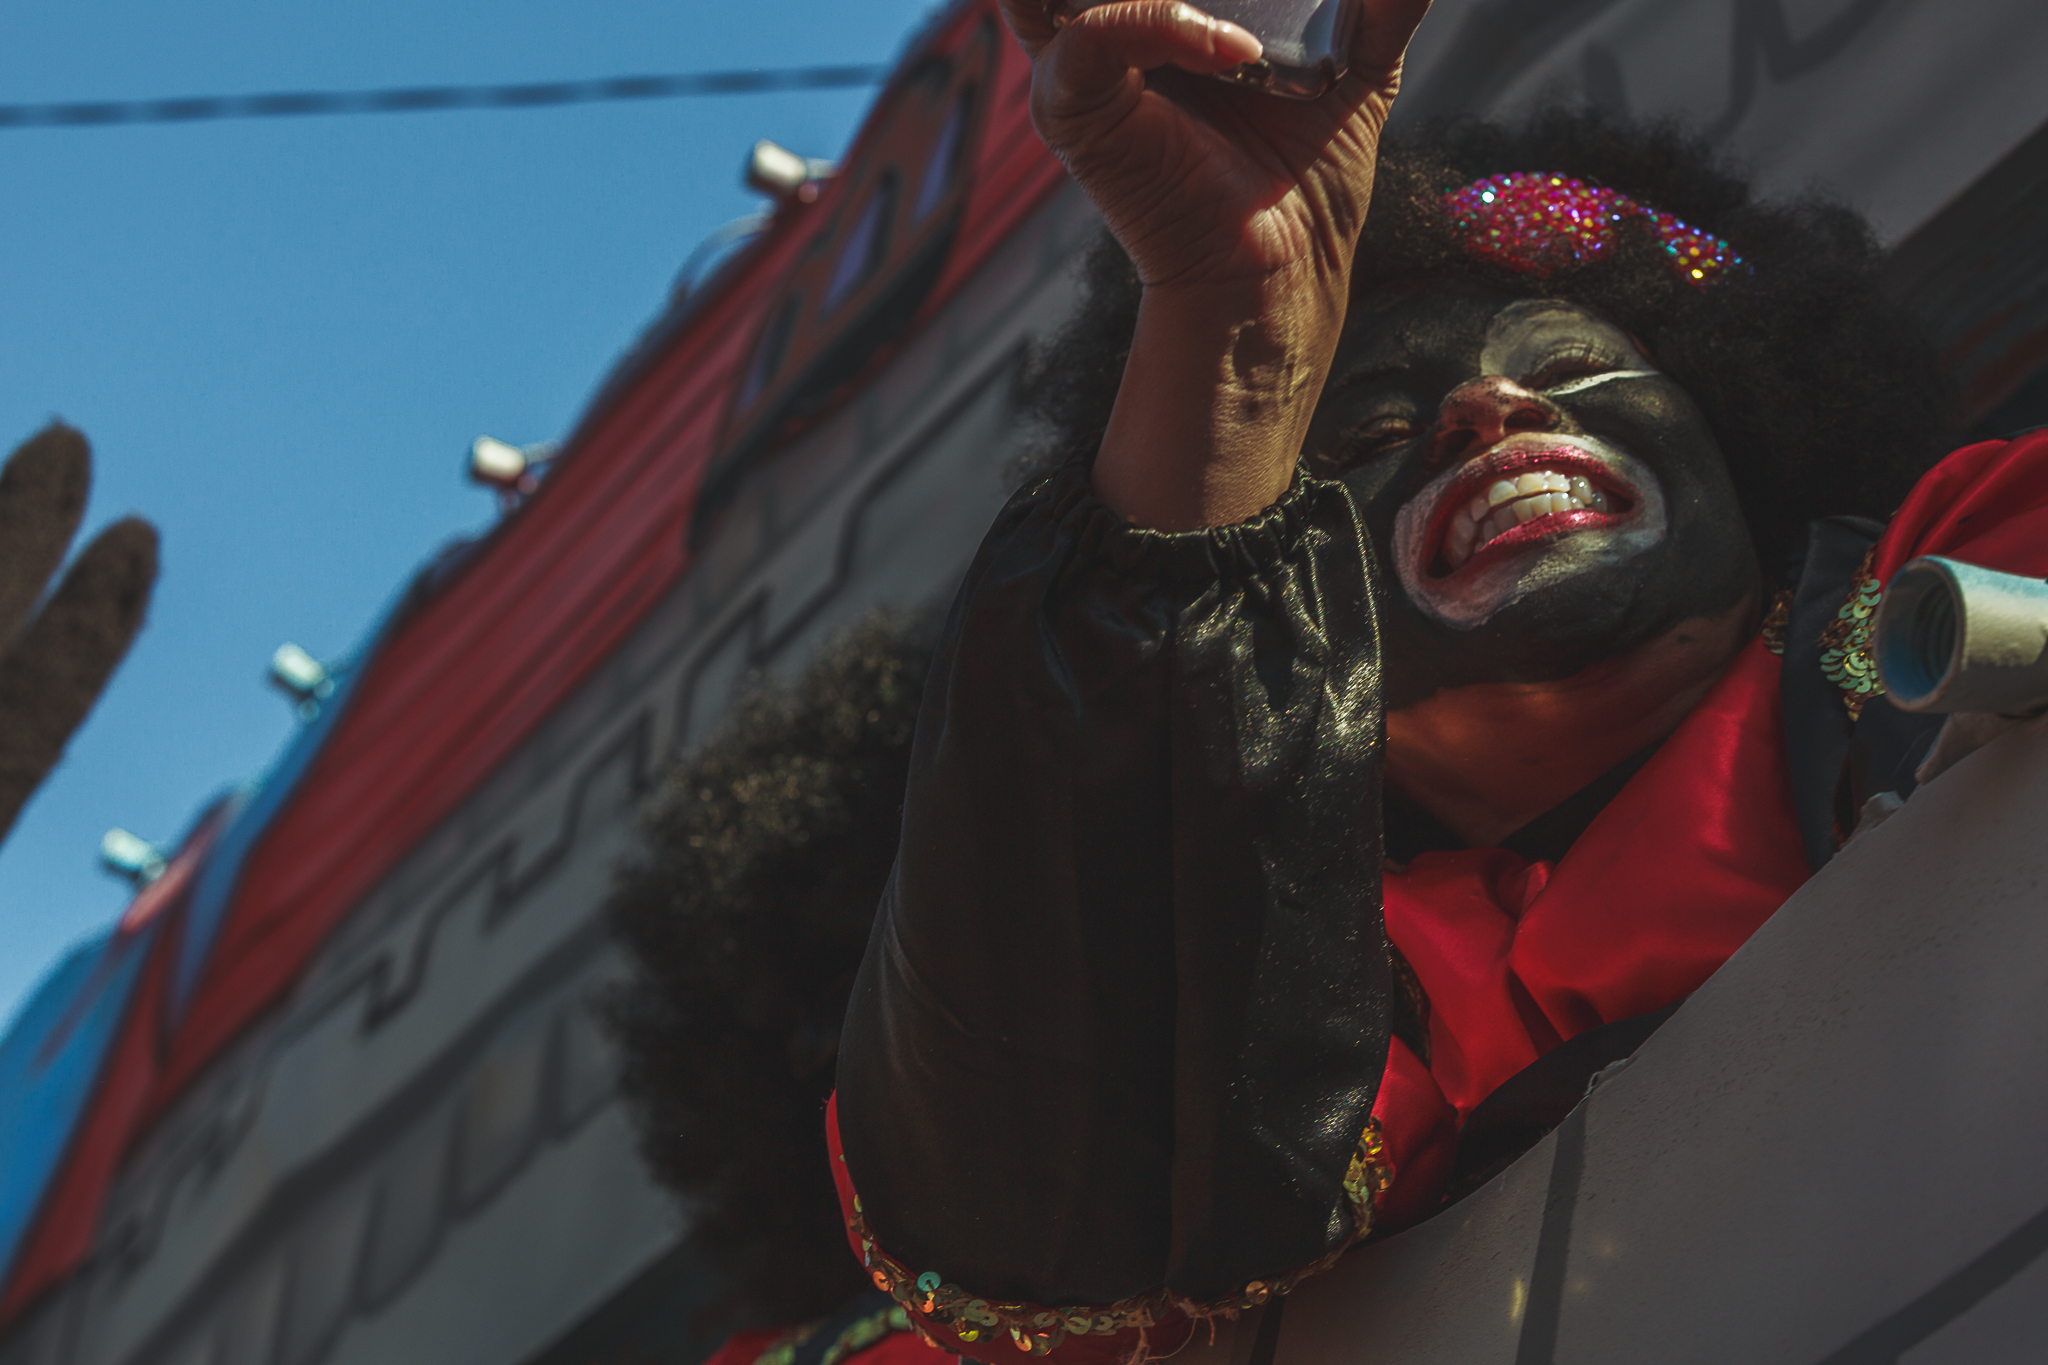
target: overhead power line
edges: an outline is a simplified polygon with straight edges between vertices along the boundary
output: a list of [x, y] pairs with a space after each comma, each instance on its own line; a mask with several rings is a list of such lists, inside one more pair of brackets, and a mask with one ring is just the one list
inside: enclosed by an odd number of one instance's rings
[[409, 87], [369, 91], [280, 92], [249, 95], [11, 105], [0, 105], [0, 131], [35, 128], [87, 128], [141, 124], [184, 123], [228, 119], [433, 112], [466, 109], [531, 109], [590, 103], [859, 87], [882, 83], [890, 68], [882, 63], [779, 69], [756, 69], [506, 85]]

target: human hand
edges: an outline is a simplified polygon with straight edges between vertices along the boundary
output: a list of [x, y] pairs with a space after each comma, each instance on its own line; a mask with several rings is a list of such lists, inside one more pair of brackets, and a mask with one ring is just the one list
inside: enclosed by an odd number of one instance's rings
[[147, 610], [157, 570], [157, 532], [148, 522], [132, 517], [113, 523], [83, 550], [45, 601], [44, 588], [63, 561], [84, 512], [91, 481], [89, 448], [79, 432], [55, 422], [19, 447], [0, 471], [0, 837], [4, 837], [27, 800], [56, 763], [133, 640]]
[[1033, 60], [1032, 110], [1037, 130], [1091, 198], [1134, 261], [1145, 289], [1129, 359], [1092, 475], [1096, 494], [1134, 524], [1169, 531], [1229, 524], [1269, 506], [1287, 487], [1344, 321], [1352, 258], [1370, 199], [1379, 138], [1399, 84], [1402, 54], [1429, 0], [1361, 0], [1346, 76], [1319, 100], [1295, 101], [1200, 78], [1259, 56], [1253, 35], [1175, 0], [1117, 0], [1055, 24], [1037, 0], [1003, 0], [1006, 18]]
[[1038, 132], [1096, 204], [1151, 289], [1259, 282], [1281, 272], [1298, 272], [1326, 293], [1344, 283], [1370, 195], [1379, 137], [1398, 86], [1402, 56], [1429, 0], [1361, 0], [1346, 76], [1322, 98], [1300, 102], [1181, 74], [1221, 72], [1260, 56], [1260, 43], [1250, 32], [1176, 0], [1124, 0], [1084, 10], [1057, 25], [1042, 0], [1002, 0], [1007, 20], [1033, 62], [1032, 113]]

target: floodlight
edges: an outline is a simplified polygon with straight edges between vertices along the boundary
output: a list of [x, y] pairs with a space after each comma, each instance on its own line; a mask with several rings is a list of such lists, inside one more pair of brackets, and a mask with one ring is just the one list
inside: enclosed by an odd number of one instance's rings
[[469, 475], [474, 481], [503, 490], [515, 489], [527, 471], [529, 462], [527, 452], [521, 448], [487, 435], [481, 435], [472, 443], [468, 468]]
[[122, 828], [117, 827], [108, 830], [103, 836], [99, 848], [99, 860], [104, 869], [130, 882], [138, 888], [155, 881], [164, 871], [167, 859], [159, 847]]
[[804, 157], [770, 140], [762, 139], [755, 143], [743, 167], [743, 182], [748, 188], [777, 199], [795, 199], [806, 203], [814, 201], [820, 192], [819, 182], [835, 173], [837, 168], [831, 161]]
[[287, 641], [276, 649], [270, 661], [268, 675], [272, 683], [301, 705], [317, 703], [333, 691], [333, 681], [327, 669], [299, 645]]

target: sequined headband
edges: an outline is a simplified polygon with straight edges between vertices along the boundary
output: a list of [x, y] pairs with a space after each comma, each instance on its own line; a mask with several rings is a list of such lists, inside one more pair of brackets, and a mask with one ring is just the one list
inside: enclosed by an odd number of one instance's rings
[[1569, 265], [1598, 259], [1613, 248], [1619, 223], [1632, 217], [1648, 221], [1681, 279], [1703, 288], [1743, 262], [1728, 243], [1614, 190], [1589, 185], [1580, 180], [1542, 173], [1510, 173], [1491, 176], [1445, 194], [1444, 203], [1453, 221], [1463, 232], [1469, 253], [1540, 277]]

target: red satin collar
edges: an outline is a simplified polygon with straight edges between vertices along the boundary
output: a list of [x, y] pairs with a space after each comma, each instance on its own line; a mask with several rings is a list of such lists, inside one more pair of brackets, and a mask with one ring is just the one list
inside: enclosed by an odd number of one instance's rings
[[[1758, 640], [1743, 651], [1713, 689], [1553, 867], [1497, 848], [1426, 854], [1384, 878], [1387, 933], [1415, 971], [1431, 1002], [1429, 1064], [1395, 1043], [1377, 1107], [1397, 1176], [1387, 1212], [1396, 1225], [1430, 1211], [1462, 1118], [1494, 1089], [1558, 1043], [1598, 1025], [1659, 1009], [1697, 989], [1808, 878], [1784, 767], [1779, 661]], [[1916, 554], [1944, 554], [2005, 571], [2048, 577], [2048, 431], [1958, 449], [1919, 481], [1876, 545], [1872, 568], [1880, 583]]]
[[1721, 680], [1557, 863], [1531, 862], [1500, 848], [1424, 854], [1384, 879], [1388, 935], [1413, 967], [1430, 1000], [1431, 1072], [1461, 1118], [1492, 1090], [1556, 1044], [1597, 1025], [1661, 1008], [1695, 989], [1807, 878], [1792, 809], [1780, 742], [1779, 661], [1758, 642], [1745, 649]]

